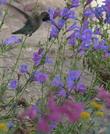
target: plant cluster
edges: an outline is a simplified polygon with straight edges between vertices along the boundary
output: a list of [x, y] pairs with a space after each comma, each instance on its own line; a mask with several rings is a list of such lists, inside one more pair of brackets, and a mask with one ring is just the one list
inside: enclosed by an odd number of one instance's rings
[[[103, 119], [106, 118], [107, 114], [104, 109], [110, 109], [110, 99], [109, 86], [110, 76], [109, 72], [110, 64], [109, 28], [110, 20], [110, 0], [105, 0], [102, 6], [91, 7], [91, 2], [94, 0], [65, 0], [65, 7], [60, 9], [55, 9], [51, 8], [48, 10], [50, 17], [50, 23], [51, 25], [49, 38], [34, 52], [31, 58], [32, 60], [31, 65], [25, 63], [19, 64], [19, 60], [22, 52], [25, 47], [25, 42], [28, 36], [22, 38], [22, 39], [18, 36], [12, 36], [2, 41], [0, 45], [0, 55], [3, 57], [5, 53], [6, 53], [15, 48], [20, 49], [16, 61], [9, 70], [9, 72], [5, 72], [1, 72], [0, 89], [0, 133], [3, 134], [72, 134], [99, 134], [101, 127], [103, 124]], [[29, 98], [24, 98], [23, 94], [26, 94], [26, 88], [33, 85], [36, 85], [36, 91], [39, 87], [40, 91], [40, 96], [36, 94], [38, 99], [32, 102], [27, 99]], [[88, 85], [84, 80], [85, 70], [90, 71], [90, 76], [92, 79]], [[3, 14], [3, 19], [0, 25], [1, 31], [7, 11]], [[54, 57], [51, 57], [50, 52], [53, 47], [55, 51]], [[8, 2], [5, 0], [0, 0], [0, 5]], [[15, 93], [10, 97], [6, 96], [8, 91], [8, 94]], [[5, 69], [1, 67], [2, 71]]]

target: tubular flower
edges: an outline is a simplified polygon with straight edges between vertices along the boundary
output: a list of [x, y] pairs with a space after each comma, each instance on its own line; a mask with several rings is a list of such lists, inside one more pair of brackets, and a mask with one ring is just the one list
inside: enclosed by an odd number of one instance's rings
[[68, 89], [72, 89], [74, 87], [75, 83], [75, 81], [76, 81], [80, 78], [81, 72], [78, 70], [69, 70], [68, 75], [66, 80]]
[[33, 60], [35, 65], [38, 66], [40, 64], [43, 57], [45, 53], [43, 49], [41, 48], [39, 48], [38, 51], [34, 52], [33, 55], [32, 60]]
[[19, 72], [22, 74], [26, 74], [28, 71], [28, 65], [26, 64], [21, 64], [19, 68]]
[[23, 41], [21, 39], [16, 36], [12, 36], [8, 38], [3, 41], [3, 44], [7, 45], [11, 45], [21, 43]]
[[78, 0], [65, 0], [66, 3], [69, 8], [76, 8], [80, 5], [80, 1]]
[[8, 84], [8, 88], [11, 89], [15, 90], [16, 89], [18, 85], [18, 81], [16, 80], [10, 80]]
[[55, 87], [63, 87], [64, 85], [64, 84], [61, 79], [60, 75], [56, 75], [53, 80], [52, 79], [51, 85]]
[[[57, 38], [61, 30], [62, 30], [68, 19], [75, 19], [76, 18], [75, 15], [74, 11], [70, 10], [71, 9], [66, 7], [61, 10], [58, 10], [58, 11], [55, 9], [51, 9], [49, 10], [50, 20], [51, 25], [50, 32], [50, 39], [53, 38]], [[58, 17], [58, 19], [55, 18]]]
[[34, 72], [34, 80], [40, 83], [44, 83], [48, 78], [48, 74], [38, 71]]

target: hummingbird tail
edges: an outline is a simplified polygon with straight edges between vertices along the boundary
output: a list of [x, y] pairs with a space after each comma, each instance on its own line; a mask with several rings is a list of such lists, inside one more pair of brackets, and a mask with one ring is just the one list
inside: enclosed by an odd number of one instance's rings
[[19, 30], [17, 31], [11, 33], [13, 34], [17, 34], [21, 33]]
[[19, 29], [21, 30], [18, 30], [14, 32], [11, 33], [13, 34], [25, 34], [23, 30], [24, 29]]
[[13, 34], [18, 34], [16, 31], [14, 32], [11, 33]]

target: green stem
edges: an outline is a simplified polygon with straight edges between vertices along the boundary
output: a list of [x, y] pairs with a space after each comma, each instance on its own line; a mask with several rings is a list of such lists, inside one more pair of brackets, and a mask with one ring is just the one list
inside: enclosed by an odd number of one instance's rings
[[56, 74], [58, 72], [55, 72], [59, 70], [57, 70], [58, 68], [58, 64], [60, 56], [61, 43], [58, 38], [57, 42], [58, 40], [58, 45], [59, 45], [57, 50], [57, 54], [55, 60], [54, 68], [53, 72]]
[[[4, 23], [6, 16], [8, 12], [9, 7], [7, 7], [5, 11], [5, 13], [3, 17], [2, 21], [0, 25], [0, 29], [1, 29]], [[13, 1], [11, 0], [8, 2], [11, 3]]]
[[60, 77], [63, 71], [64, 62], [65, 58], [64, 60], [65, 56], [65, 45], [67, 44], [63, 43], [63, 51], [61, 63], [60, 75]]
[[12, 71], [10, 78], [11, 77], [12, 79], [13, 74], [15, 71], [19, 60], [22, 52], [23, 46], [27, 38], [27, 36], [26, 36], [22, 44], [21, 45], [19, 53], [15, 63], [13, 68]]

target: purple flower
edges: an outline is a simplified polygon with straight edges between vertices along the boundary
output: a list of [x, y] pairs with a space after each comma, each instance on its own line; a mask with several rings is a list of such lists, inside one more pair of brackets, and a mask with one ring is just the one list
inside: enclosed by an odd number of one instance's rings
[[69, 8], [63, 8], [61, 12], [61, 17], [65, 18], [68, 17]]
[[71, 0], [71, 8], [78, 7], [80, 5], [80, 1], [78, 0]]
[[38, 71], [34, 72], [34, 80], [40, 83], [44, 83], [48, 78], [48, 74]]
[[54, 21], [55, 9], [50, 8], [48, 11], [50, 18], [51, 22], [53, 19]]
[[107, 13], [106, 16], [106, 20], [105, 18], [104, 22], [110, 24], [110, 13]]
[[68, 32], [72, 30], [79, 29], [79, 28], [75, 22], [74, 24], [68, 27], [66, 31], [67, 32]]
[[91, 8], [87, 8], [86, 10], [85, 8], [84, 15], [84, 16], [88, 17], [92, 17], [93, 16], [93, 12]]
[[83, 51], [88, 50], [89, 47], [90, 49], [91, 43], [92, 42], [87, 41], [89, 42], [84, 42], [84, 40], [81, 44], [80, 48], [78, 49], [83, 50], [85, 50]]
[[66, 22], [66, 20], [64, 19], [59, 19], [58, 24], [57, 24], [60, 30], [61, 28], [62, 30], [62, 28]]
[[80, 31], [79, 30], [75, 30], [68, 38], [67, 36], [68, 44], [74, 46], [72, 45], [76, 45], [77, 39], [81, 38], [80, 37]]
[[103, 14], [102, 14], [104, 10], [103, 7], [96, 7], [94, 11], [94, 13], [96, 17], [97, 19], [98, 17], [98, 19], [102, 17]]
[[18, 84], [17, 80], [11, 80], [8, 84], [8, 88], [16, 90], [14, 89], [16, 89]]
[[51, 25], [54, 25], [59, 29], [56, 24], [55, 19], [56, 17], [60, 16], [60, 10], [58, 9], [54, 9], [50, 8], [48, 12], [49, 12], [50, 17], [50, 21]]
[[45, 64], [52, 64], [53, 62], [52, 58], [51, 58], [47, 56], [46, 55]]
[[82, 31], [83, 31], [87, 29], [88, 29], [89, 23], [89, 21], [85, 20], [84, 21], [82, 25], [81, 30]]
[[50, 34], [50, 38], [57, 38], [60, 31], [55, 25], [51, 25]]
[[77, 86], [77, 91], [82, 92], [80, 93], [84, 93], [86, 90], [86, 86], [82, 83], [78, 83]]
[[80, 39], [81, 33], [80, 35], [80, 30], [78, 29], [77, 28], [74, 32], [74, 34], [75, 38]]
[[67, 95], [65, 90], [64, 89], [60, 89], [62, 90], [58, 91], [57, 95], [58, 93], [58, 96], [66, 97], [66, 95]]
[[107, 52], [109, 48], [109, 46], [104, 45], [99, 48], [105, 52]]
[[109, 13], [110, 11], [110, 0], [105, 0], [104, 3], [105, 3], [104, 8], [106, 11], [107, 12]]
[[51, 121], [51, 124], [49, 125], [50, 129], [51, 130], [55, 129], [57, 127], [57, 123], [55, 121]]
[[75, 14], [73, 10], [72, 12], [69, 8], [63, 8], [61, 12], [61, 18], [62, 16], [65, 20], [70, 19], [74, 19], [75, 18]]
[[19, 68], [20, 73], [24, 74], [28, 72], [28, 65], [26, 64], [21, 64]]
[[39, 48], [38, 51], [33, 53], [33, 57], [32, 58], [34, 62], [35, 65], [39, 65], [41, 61], [44, 54], [44, 52], [42, 48]]
[[109, 46], [106, 45], [106, 40], [101, 40], [100, 43], [98, 38], [94, 38], [93, 43], [94, 41], [94, 48], [97, 50], [102, 50], [103, 52], [107, 52], [109, 50]]
[[21, 43], [23, 41], [21, 39], [16, 36], [12, 36], [8, 38], [3, 41], [3, 44], [8, 45], [12, 45], [16, 43]]
[[93, 34], [91, 29], [85, 29], [82, 33], [81, 39], [85, 42], [89, 42], [92, 38], [92, 34]]
[[14, 124], [12, 121], [9, 121], [7, 125], [9, 129], [13, 128]]
[[74, 13], [74, 11], [72, 11], [68, 8], [64, 8], [60, 11], [58, 12], [61, 14], [57, 15], [61, 18], [59, 19], [58, 20], [56, 23], [54, 15], [55, 14], [55, 10], [54, 9], [50, 9], [49, 13], [50, 15], [51, 28], [50, 31], [50, 39], [53, 38], [57, 38], [60, 31], [63, 27], [65, 24], [68, 18], [69, 19], [74, 19], [75, 18]]
[[110, 56], [110, 52], [108, 50], [106, 53], [105, 51], [104, 58], [109, 58]]
[[101, 35], [101, 29], [97, 27], [96, 26], [94, 33], [98, 35]]
[[97, 50], [99, 50], [100, 46], [99, 44], [99, 40], [96, 36], [93, 40], [94, 49]]
[[73, 33], [70, 38], [69, 36], [68, 43], [68, 44], [72, 46], [76, 45], [76, 39]]
[[56, 75], [53, 80], [52, 79], [51, 85], [57, 87], [63, 87], [64, 85], [64, 84], [61, 80], [61, 79], [60, 75]]
[[67, 80], [66, 78], [67, 83], [67, 87], [70, 89], [72, 89], [74, 87], [75, 81], [76, 81], [80, 78], [81, 72], [78, 70], [70, 70], [68, 73]]
[[104, 50], [102, 51], [107, 52], [109, 48], [110, 47], [106, 45], [106, 40], [102, 40], [99, 45], [100, 45], [100, 50]]
[[70, 79], [72, 78], [68, 77], [67, 80], [67, 86], [70, 90], [71, 89], [73, 88], [75, 83], [73, 82], [75, 81]]
[[48, 10], [49, 16], [50, 14], [50, 19], [51, 21], [55, 19], [53, 18], [55, 18], [59, 16], [60, 16], [60, 11], [57, 7], [57, 9], [51, 8]]
[[69, 78], [70, 76], [71, 80], [75, 80], [79, 79], [79, 78], [81, 74], [82, 73], [78, 70], [69, 70], [68, 75]]
[[0, 4], [5, 4], [9, 1], [6, 0], [0, 0]]

